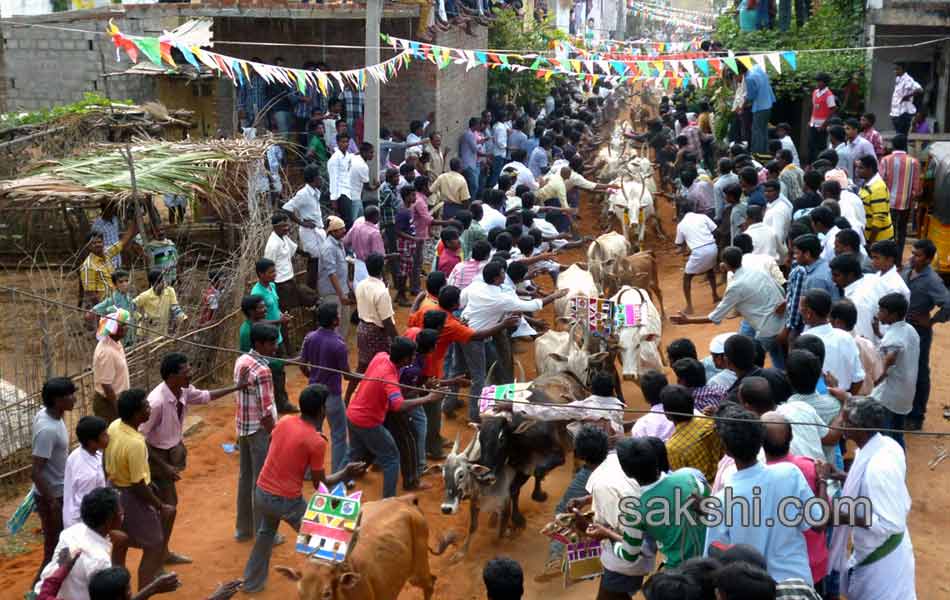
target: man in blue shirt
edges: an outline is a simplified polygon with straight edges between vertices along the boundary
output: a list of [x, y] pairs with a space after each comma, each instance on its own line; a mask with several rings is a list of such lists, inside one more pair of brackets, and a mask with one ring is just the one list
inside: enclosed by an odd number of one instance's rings
[[740, 61], [738, 64], [740, 73], [744, 73], [744, 80], [746, 88], [746, 106], [751, 107], [752, 117], [752, 126], [750, 146], [750, 152], [762, 154], [767, 152], [768, 132], [768, 123], [772, 106], [776, 99], [772, 90], [768, 75], [761, 66], [757, 65], [748, 70]]
[[740, 420], [722, 421], [716, 425], [728, 456], [734, 459], [737, 470], [726, 487], [714, 497], [719, 500], [718, 513], [706, 514], [710, 526], [707, 532], [705, 555], [709, 555], [711, 545], [726, 546], [737, 544], [750, 544], [765, 556], [769, 574], [777, 581], [800, 578], [809, 584], [813, 583], [806, 544], [803, 532], [824, 519], [822, 507], [816, 503], [809, 504], [810, 518], [802, 514], [803, 506], [815, 496], [801, 472], [793, 463], [762, 464], [756, 459], [765, 437], [765, 427], [752, 412], [741, 409], [728, 415]]

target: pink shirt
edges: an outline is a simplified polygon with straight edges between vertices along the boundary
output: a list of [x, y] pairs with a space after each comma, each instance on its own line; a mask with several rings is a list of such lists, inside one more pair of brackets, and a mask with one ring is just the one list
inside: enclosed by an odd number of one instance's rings
[[354, 223], [343, 239], [343, 243], [345, 247], [352, 249], [356, 257], [360, 260], [365, 261], [370, 254], [377, 253], [385, 256], [385, 250], [383, 240], [378, 225], [362, 219]]
[[182, 389], [180, 397], [176, 398], [165, 382], [157, 386], [149, 393], [148, 397], [151, 413], [148, 421], [140, 426], [139, 431], [145, 436], [147, 444], [153, 447], [166, 450], [174, 447], [183, 439], [183, 427], [188, 405], [205, 404], [211, 400], [210, 392], [206, 390], [199, 390], [192, 386]]
[[[826, 543], [825, 532], [820, 532], [809, 529], [804, 534], [809, 560], [809, 565], [812, 573], [813, 581], [819, 581], [828, 573], [829, 559], [829, 551]], [[785, 462], [792, 463], [801, 471], [813, 493], [817, 493], [817, 473], [815, 461], [808, 457], [788, 454], [784, 457], [776, 460], [767, 461], [767, 465]]]
[[674, 432], [675, 426], [665, 415], [662, 403], [659, 403], [651, 407], [650, 412], [641, 416], [635, 423], [631, 431], [631, 437], [656, 437], [660, 439], [664, 442], [668, 441]]
[[424, 194], [417, 192], [416, 199], [411, 208], [412, 221], [416, 232], [416, 237], [425, 239], [429, 238], [429, 231], [431, 223], [434, 220], [429, 211], [428, 205]]

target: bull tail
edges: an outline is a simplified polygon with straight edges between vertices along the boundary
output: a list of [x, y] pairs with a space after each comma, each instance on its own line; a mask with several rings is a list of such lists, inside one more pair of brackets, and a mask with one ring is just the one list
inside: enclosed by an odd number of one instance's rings
[[442, 535], [438, 541], [436, 548], [428, 547], [430, 553], [436, 556], [442, 555], [450, 545], [455, 545], [458, 541], [458, 533], [454, 530], [450, 530], [442, 534]]

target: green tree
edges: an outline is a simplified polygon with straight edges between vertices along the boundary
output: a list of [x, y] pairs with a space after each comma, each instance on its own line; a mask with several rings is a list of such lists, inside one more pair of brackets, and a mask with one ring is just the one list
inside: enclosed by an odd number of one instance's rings
[[[717, 20], [715, 36], [725, 47], [735, 51], [764, 52], [780, 50], [803, 50], [797, 54], [797, 69], [793, 70], [783, 63], [782, 74], [769, 72], [773, 90], [778, 99], [794, 100], [808, 95], [813, 87], [815, 75], [822, 71], [831, 75], [830, 88], [841, 89], [855, 73], [863, 74], [865, 67], [865, 55], [864, 51], [808, 52], [814, 50], [845, 48], [861, 46], [864, 22], [864, 4], [862, 0], [825, 0], [811, 18], [800, 28], [793, 26], [787, 33], [777, 29], [748, 32], [740, 31], [734, 15], [724, 15]], [[722, 79], [717, 79], [706, 91], [707, 95], [717, 100], [715, 104], [717, 115], [726, 116], [731, 109], [731, 98]], [[718, 119], [719, 123], [726, 125], [727, 119]]]
[[[496, 17], [489, 28], [489, 47], [493, 49], [510, 49], [515, 52], [544, 52], [550, 50], [556, 40], [564, 40], [568, 37], [553, 25], [550, 16], [542, 21], [529, 20], [526, 28], [524, 19], [511, 9], [496, 10]], [[538, 78], [535, 71], [526, 71], [518, 73], [508, 69], [492, 68], [488, 74], [488, 90], [490, 96], [505, 99], [519, 103], [531, 102], [540, 103], [556, 82], [555, 76], [546, 81], [542, 78]]]

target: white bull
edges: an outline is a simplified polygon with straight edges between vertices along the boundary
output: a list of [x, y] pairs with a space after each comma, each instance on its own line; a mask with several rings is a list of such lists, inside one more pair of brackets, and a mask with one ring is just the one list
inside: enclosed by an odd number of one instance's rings
[[567, 318], [571, 298], [579, 296], [598, 297], [600, 291], [590, 272], [575, 263], [559, 274], [557, 278], [557, 290], [568, 289], [567, 295], [555, 301], [555, 316]]
[[631, 175], [625, 173], [612, 182], [620, 188], [609, 195], [604, 206], [604, 220], [602, 224], [605, 229], [610, 227], [610, 221], [613, 217], [620, 223], [622, 235], [637, 249], [641, 248], [645, 234], [647, 223], [652, 222], [659, 238], [666, 239], [655, 211], [653, 194], [649, 189], [653, 181], [652, 177], [644, 178], [638, 173]]
[[591, 242], [587, 250], [588, 268], [598, 286], [603, 290], [607, 290], [607, 281], [617, 262], [631, 253], [631, 244], [624, 236], [612, 231], [601, 235]]
[[30, 448], [32, 441], [32, 418], [37, 409], [27, 401], [28, 394], [9, 381], [0, 379], [0, 458], [5, 458], [24, 448]]
[[610, 299], [619, 304], [641, 304], [641, 319], [639, 327], [620, 327], [619, 334], [620, 355], [622, 366], [622, 375], [624, 380], [637, 380], [645, 370], [662, 368], [664, 357], [659, 348], [662, 332], [662, 321], [661, 316], [645, 290], [628, 286], [624, 286]]

